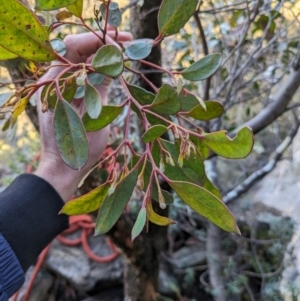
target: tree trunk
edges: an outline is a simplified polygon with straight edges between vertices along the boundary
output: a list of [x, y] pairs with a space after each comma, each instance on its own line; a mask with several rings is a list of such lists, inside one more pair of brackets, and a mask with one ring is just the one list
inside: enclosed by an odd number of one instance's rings
[[[144, 232], [132, 242], [131, 239], [131, 231], [133, 224], [132, 219], [127, 215], [123, 215], [109, 234], [114, 243], [122, 250], [125, 258], [124, 285], [124, 293], [126, 301], [153, 301], [157, 300], [158, 285], [159, 265], [160, 253], [166, 244], [167, 227], [161, 227], [150, 223], [148, 233]], [[131, 31], [135, 39], [144, 38], [150, 38], [154, 39], [158, 36], [157, 19], [157, 15], [161, 0], [145, 0], [143, 7], [134, 6], [131, 11]], [[161, 48], [158, 46], [153, 49], [151, 54], [146, 60], [161, 66]], [[147, 73], [144, 75], [155, 85], [160, 87], [162, 83], [162, 78], [160, 73]], [[142, 72], [150, 68], [146, 65], [142, 65], [137, 62], [133, 64], [133, 68], [138, 71]], [[168, 214], [168, 210], [161, 210], [155, 202], [153, 204], [155, 211], [162, 215]], [[149, 88], [146, 83], [135, 78], [134, 82], [146, 89]]]

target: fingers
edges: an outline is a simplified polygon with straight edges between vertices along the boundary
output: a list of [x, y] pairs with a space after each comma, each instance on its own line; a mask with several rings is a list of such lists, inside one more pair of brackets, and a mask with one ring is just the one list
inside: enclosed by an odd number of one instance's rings
[[[65, 58], [74, 63], [78, 63], [85, 62], [87, 58], [96, 53], [97, 51], [103, 44], [99, 37], [90, 31], [89, 33], [77, 34], [67, 36], [64, 41], [66, 45], [67, 49], [67, 54], [66, 52]], [[114, 40], [115, 36], [115, 31], [110, 29], [107, 33], [106, 40], [107, 44], [118, 46], [117, 42], [120, 42], [128, 41], [132, 40], [132, 35], [127, 32], [122, 32], [118, 33], [117, 41]], [[97, 32], [98, 35], [102, 37], [102, 32]]]

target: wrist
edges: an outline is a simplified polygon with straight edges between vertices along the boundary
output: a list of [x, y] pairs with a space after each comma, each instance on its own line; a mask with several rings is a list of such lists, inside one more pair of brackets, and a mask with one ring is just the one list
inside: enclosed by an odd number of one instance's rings
[[56, 161], [52, 162], [48, 160], [47, 162], [41, 161], [37, 169], [34, 174], [42, 178], [52, 185], [55, 190], [59, 193], [59, 194], [65, 203], [70, 200], [74, 194], [82, 177], [82, 172], [72, 169], [66, 165], [62, 163], [58, 165]]

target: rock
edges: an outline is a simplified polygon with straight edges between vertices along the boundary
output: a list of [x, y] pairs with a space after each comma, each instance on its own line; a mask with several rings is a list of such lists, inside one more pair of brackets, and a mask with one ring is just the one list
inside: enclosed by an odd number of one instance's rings
[[[38, 274], [35, 280], [33, 287], [32, 287], [28, 301], [48, 301], [52, 298], [49, 295], [51, 291], [51, 287], [54, 285], [55, 279], [48, 271], [42, 268]], [[30, 281], [34, 268], [35, 267], [30, 267], [26, 274], [26, 279], [24, 284], [20, 290], [18, 296], [17, 301], [22, 301], [25, 294], [26, 294], [29, 281]]]
[[[300, 227], [298, 223], [300, 215], [300, 199], [299, 195], [300, 185], [300, 130], [294, 140], [292, 151], [292, 161], [284, 160], [278, 163], [275, 169], [269, 174], [250, 189], [248, 193], [243, 196], [239, 202], [245, 202], [257, 204], [263, 204], [269, 208], [273, 208], [279, 211], [281, 215], [292, 219], [295, 223], [294, 232], [284, 257], [284, 266], [282, 274], [282, 279], [280, 283], [280, 291], [285, 301], [290, 301], [299, 300], [300, 292]], [[292, 226], [283, 219], [278, 229], [281, 233], [290, 231]], [[265, 221], [268, 216], [264, 214], [260, 220]]]
[[[66, 279], [76, 288], [86, 292], [92, 290], [97, 284], [97, 288], [116, 285], [122, 283], [123, 263], [121, 256], [110, 262], [106, 263], [98, 263], [89, 259], [81, 246], [70, 247], [60, 244], [57, 240], [53, 242], [46, 261], [47, 266], [56, 273], [57, 273]], [[100, 256], [106, 256], [112, 253], [110, 249], [107, 245], [104, 234], [100, 236], [91, 236], [89, 239], [90, 246], [94, 253]], [[74, 235], [80, 235], [77, 233], [72, 235], [70, 239], [74, 239]]]
[[172, 258], [172, 262], [175, 268], [182, 269], [202, 264], [205, 264], [206, 260], [206, 253], [205, 244], [198, 244], [194, 245], [191, 245], [180, 248], [180, 249], [173, 253]]

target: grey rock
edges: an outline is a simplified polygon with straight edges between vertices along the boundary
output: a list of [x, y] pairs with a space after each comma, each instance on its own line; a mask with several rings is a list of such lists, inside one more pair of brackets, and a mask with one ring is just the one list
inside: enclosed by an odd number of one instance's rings
[[[44, 269], [42, 268], [38, 274], [36, 278], [33, 286], [30, 292], [30, 295], [28, 301], [47, 301], [51, 300], [51, 296], [49, 296], [49, 292], [50, 292], [55, 280], [53, 276], [48, 272]], [[23, 286], [21, 288], [18, 295], [17, 301], [22, 301], [24, 296], [26, 293], [28, 288], [28, 284], [31, 278], [34, 268], [35, 267], [30, 267], [26, 274], [25, 282]]]
[[[284, 160], [278, 163], [275, 169], [263, 179], [253, 186], [246, 195], [241, 198], [240, 202], [247, 200], [255, 204], [263, 204], [268, 207], [278, 210], [282, 216], [289, 217], [295, 222], [294, 233], [285, 253], [284, 260], [284, 268], [282, 274], [282, 279], [280, 285], [280, 290], [284, 301], [300, 300], [299, 298], [300, 294], [300, 227], [299, 223], [300, 211], [300, 198], [299, 194], [300, 184], [300, 131], [299, 131], [293, 142], [292, 151], [292, 161]], [[266, 215], [261, 215], [261, 219], [270, 222], [273, 218]], [[280, 223], [282, 226], [286, 225], [286, 220]]]
[[[81, 246], [70, 247], [61, 244], [57, 241], [54, 241], [47, 257], [46, 263], [49, 268], [66, 279], [76, 288], [86, 292], [92, 290], [97, 284], [97, 288], [105, 287], [109, 283], [110, 286], [122, 283], [123, 263], [121, 256], [110, 262], [106, 263], [98, 263], [89, 259]], [[89, 239], [90, 246], [94, 253], [100, 256], [106, 256], [112, 253], [105, 240], [105, 236], [91, 236]], [[70, 238], [74, 240], [74, 235]]]
[[198, 265], [203, 264], [206, 262], [206, 255], [205, 244], [197, 244], [195, 245], [191, 245], [183, 247], [177, 251], [172, 255], [172, 263], [175, 267], [179, 269], [183, 269], [194, 266]]

